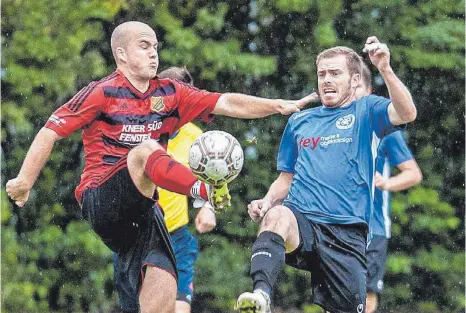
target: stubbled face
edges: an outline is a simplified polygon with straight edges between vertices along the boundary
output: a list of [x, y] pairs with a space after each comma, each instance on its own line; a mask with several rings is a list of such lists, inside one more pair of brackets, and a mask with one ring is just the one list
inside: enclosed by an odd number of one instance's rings
[[155, 32], [149, 27], [138, 27], [132, 34], [128, 44], [125, 50], [127, 67], [131, 74], [142, 79], [146, 80], [154, 78], [156, 76], [159, 63], [158, 48], [158, 41]]
[[323, 105], [329, 108], [337, 108], [348, 104], [355, 100], [355, 90], [359, 83], [359, 74], [350, 75], [347, 63], [346, 55], [339, 55], [334, 57], [320, 60], [317, 66], [318, 85], [319, 95]]

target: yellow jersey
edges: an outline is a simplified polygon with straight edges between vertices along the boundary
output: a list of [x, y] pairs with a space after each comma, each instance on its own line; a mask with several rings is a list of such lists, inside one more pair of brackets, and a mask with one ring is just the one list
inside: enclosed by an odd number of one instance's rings
[[[189, 223], [188, 210], [188, 200], [187, 196], [172, 192], [159, 188], [158, 187], [159, 197], [159, 203], [163, 209], [165, 214], [165, 220], [169, 233]], [[178, 133], [169, 140], [167, 150], [168, 154], [177, 161], [185, 166], [189, 167], [189, 149], [196, 138], [202, 134], [202, 130], [191, 122], [181, 127]]]

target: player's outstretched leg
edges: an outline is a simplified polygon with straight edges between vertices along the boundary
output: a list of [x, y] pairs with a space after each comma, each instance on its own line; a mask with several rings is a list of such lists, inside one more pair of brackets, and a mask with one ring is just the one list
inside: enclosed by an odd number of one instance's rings
[[[198, 180], [194, 175], [190, 169], [171, 158], [157, 141], [153, 140], [147, 140], [142, 142], [128, 153], [128, 169], [132, 179], [139, 191], [146, 197], [151, 198], [157, 186], [167, 190], [186, 195], [191, 195], [191, 190], [193, 186]], [[201, 184], [199, 190], [198, 196], [207, 200], [207, 191], [205, 185]]]
[[296, 218], [289, 208], [281, 205], [273, 208], [267, 212], [261, 224], [258, 237], [253, 245], [251, 261], [251, 270], [250, 274], [253, 281], [253, 292], [246, 292], [240, 295], [235, 306], [236, 311], [247, 313], [266, 313], [270, 312], [270, 296], [277, 279], [285, 264], [285, 253], [293, 251], [297, 249], [299, 245], [299, 235], [298, 226]]
[[171, 158], [157, 141], [153, 140], [146, 140], [133, 149], [129, 152], [127, 164], [132, 180], [140, 192], [148, 198], [152, 198], [157, 186], [167, 190], [192, 197], [196, 199], [210, 200], [211, 204], [217, 209], [221, 210], [229, 206], [230, 196], [226, 185], [218, 188], [214, 187], [210, 195], [206, 184], [198, 180], [190, 169]]

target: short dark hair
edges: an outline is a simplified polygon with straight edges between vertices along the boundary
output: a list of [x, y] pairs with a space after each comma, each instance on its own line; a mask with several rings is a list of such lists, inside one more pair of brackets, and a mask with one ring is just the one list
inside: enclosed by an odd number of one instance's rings
[[370, 70], [368, 66], [365, 62], [362, 62], [362, 71], [361, 76], [362, 74], [362, 80], [367, 89], [372, 89], [372, 75]]
[[193, 85], [194, 81], [193, 77], [185, 66], [181, 67], [171, 67], [163, 71], [158, 74], [158, 78], [165, 78], [176, 79], [186, 83], [190, 85]]
[[327, 49], [318, 54], [316, 61], [317, 66], [321, 60], [324, 59], [332, 58], [337, 56], [342, 55], [346, 56], [347, 61], [347, 65], [349, 70], [350, 75], [359, 74], [361, 73], [361, 65], [362, 61], [360, 56], [352, 49], [344, 46], [338, 46], [331, 48]]

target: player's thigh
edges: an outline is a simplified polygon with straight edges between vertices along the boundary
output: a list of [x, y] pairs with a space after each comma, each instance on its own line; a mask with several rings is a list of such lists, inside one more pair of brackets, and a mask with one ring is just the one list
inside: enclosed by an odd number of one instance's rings
[[318, 238], [316, 245], [317, 261], [312, 271], [312, 281], [314, 292], [314, 301], [328, 311], [333, 312], [356, 312], [363, 313], [366, 301], [366, 237], [367, 233], [365, 225], [334, 225], [314, 223], [316, 234]]
[[295, 249], [288, 249], [285, 259], [287, 265], [300, 269], [308, 271], [312, 271], [313, 266], [315, 263], [316, 254], [315, 249], [317, 239], [315, 231], [313, 228], [313, 223], [302, 213], [294, 207], [290, 207], [291, 212], [293, 213], [295, 217], [297, 222], [298, 232], [298, 244]]
[[[120, 298], [120, 304], [123, 309], [132, 308], [137, 301], [144, 285], [144, 290], [154, 290], [154, 287], [160, 286], [160, 282], [153, 279], [147, 280], [148, 274], [153, 273], [153, 268], [163, 271], [165, 278], [167, 272], [171, 277], [170, 281], [173, 279], [175, 286], [175, 292], [171, 304], [173, 305], [176, 298], [176, 263], [169, 235], [160, 211], [157, 207], [151, 210], [151, 216], [138, 224], [138, 230], [137, 237], [127, 249], [121, 249], [118, 253], [118, 261], [115, 268], [115, 275]], [[160, 288], [153, 294], [156, 298], [156, 302], [148, 301], [147, 297], [143, 297], [145, 303], [139, 305], [145, 305], [144, 309], [148, 310], [158, 303], [166, 303], [158, 297], [167, 293], [164, 289]]]
[[188, 303], [184, 301], [177, 300], [175, 306], [175, 313], [190, 313], [191, 311], [191, 305]]
[[175, 278], [172, 273], [157, 267], [149, 265], [146, 269], [144, 280], [142, 284], [139, 296], [139, 300], [141, 311], [141, 313], [157, 313], [174, 312], [175, 308], [176, 294], [177, 287]]
[[142, 142], [128, 153], [127, 162], [127, 166], [131, 177], [135, 185], [141, 194], [149, 198], [153, 196], [156, 186], [149, 178], [145, 173], [145, 169], [147, 161], [150, 156], [154, 151], [159, 150], [164, 148], [154, 140], [147, 140]]
[[282, 205], [278, 205], [269, 210], [265, 215], [262, 221], [259, 233], [266, 231], [270, 231], [275, 233], [279, 235], [284, 238], [286, 251], [289, 252], [296, 250], [299, 246], [300, 240], [298, 224], [296, 217], [293, 213], [291, 209], [287, 207]]
[[368, 292], [367, 294], [366, 303], [366, 309], [365, 313], [375, 313], [378, 305], [378, 296], [376, 293], [372, 292]]
[[167, 230], [160, 210], [156, 207], [155, 214], [151, 220], [145, 234], [141, 234], [140, 240], [141, 248], [136, 247], [136, 251], [139, 251], [133, 259], [134, 260], [141, 256], [142, 260], [136, 260], [135, 264], [139, 264], [139, 275], [144, 275], [139, 277], [142, 284], [140, 288], [139, 297], [141, 312], [172, 312], [175, 306], [177, 286], [177, 278], [176, 263], [171, 241], [170, 236]]
[[112, 251], [116, 252], [131, 248], [139, 233], [139, 224], [144, 223], [145, 219], [153, 217], [153, 211], [151, 208], [154, 202], [139, 193], [132, 181], [126, 167], [126, 161], [124, 161], [120, 168], [117, 163], [114, 171], [105, 176], [94, 186], [85, 190], [81, 199], [83, 216], [90, 224], [92, 228]]

